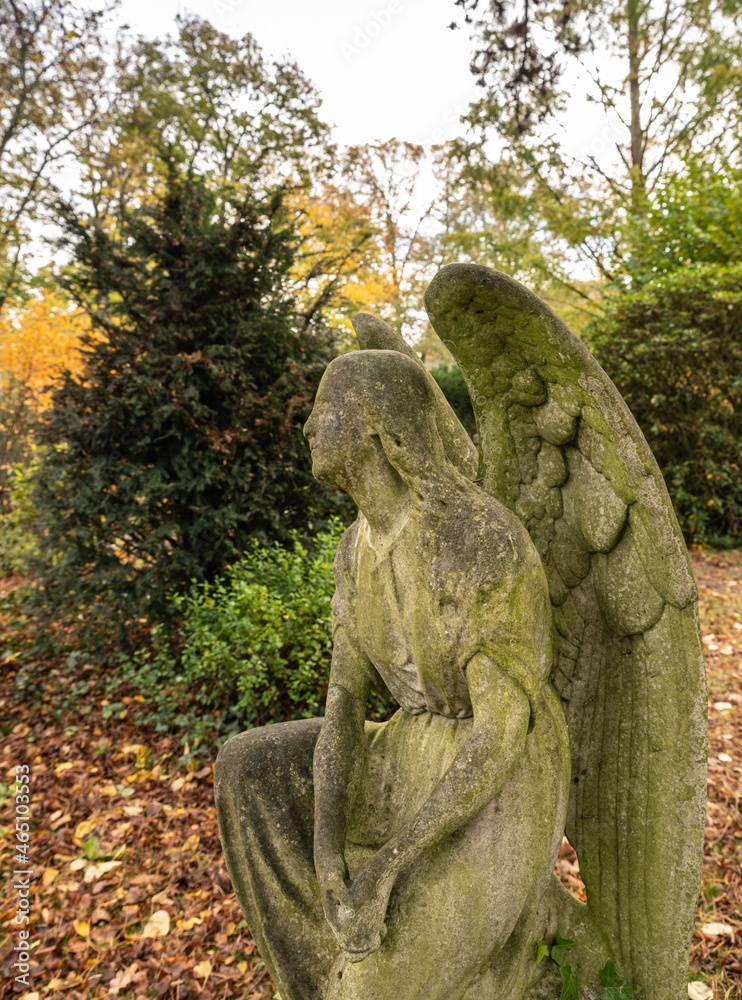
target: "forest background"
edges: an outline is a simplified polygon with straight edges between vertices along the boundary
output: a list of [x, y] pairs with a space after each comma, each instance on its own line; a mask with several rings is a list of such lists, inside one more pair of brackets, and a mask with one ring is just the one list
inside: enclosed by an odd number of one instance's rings
[[[477, 98], [458, 110], [456, 136], [422, 143], [388, 135], [350, 146], [335, 142], [317, 90], [292, 57], [273, 57], [252, 34], [235, 37], [207, 18], [181, 13], [168, 36], [144, 37], [122, 26], [116, 5], [82, 8], [68, 0], [0, 0], [0, 570], [7, 580], [3, 661], [18, 701], [73, 734], [95, 713], [180, 740], [179, 765], [194, 773], [226, 737], [242, 727], [321, 714], [327, 677], [332, 558], [340, 531], [355, 516], [348, 498], [314, 482], [302, 430], [324, 367], [333, 356], [356, 347], [349, 316], [364, 309], [384, 318], [419, 352], [471, 434], [476, 431], [463, 377], [426, 320], [421, 294], [440, 265], [467, 260], [496, 267], [536, 290], [583, 339], [621, 390], [657, 457], [688, 544], [705, 551], [738, 547], [742, 514], [742, 215], [740, 9], [730, 0], [457, 0], [448, 10], [452, 39], [467, 36]], [[371, 11], [345, 43], [349, 63], [383, 31], [394, 32], [395, 2]], [[603, 123], [600, 140], [579, 149], [569, 140], [569, 120], [582, 108]], [[378, 701], [372, 715], [383, 718], [392, 706]]]

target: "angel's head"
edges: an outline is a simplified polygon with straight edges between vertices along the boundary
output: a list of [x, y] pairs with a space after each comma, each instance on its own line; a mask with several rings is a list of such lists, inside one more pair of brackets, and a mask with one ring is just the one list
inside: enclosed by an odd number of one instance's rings
[[313, 411], [303, 430], [312, 450], [314, 477], [345, 490], [356, 498], [360, 485], [385, 487], [393, 473], [409, 487], [415, 489], [421, 481], [428, 480], [447, 464], [441, 439], [436, 424], [434, 396], [426, 374], [413, 360], [398, 352], [385, 350], [364, 350], [340, 356], [329, 365], [320, 383]]

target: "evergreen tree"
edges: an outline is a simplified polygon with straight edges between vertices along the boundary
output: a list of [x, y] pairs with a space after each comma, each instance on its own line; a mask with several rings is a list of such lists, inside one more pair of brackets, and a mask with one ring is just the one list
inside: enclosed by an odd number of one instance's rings
[[310, 529], [343, 507], [341, 498], [312, 480], [309, 452], [301, 434], [320, 375], [333, 352], [319, 311], [302, 315], [290, 293], [289, 273], [302, 245], [278, 194], [260, 198], [236, 186], [216, 186], [172, 166], [161, 194], [149, 206], [125, 212], [115, 230], [67, 215], [68, 241], [74, 255], [65, 277], [66, 289], [91, 314], [92, 330], [85, 338], [86, 365], [82, 375], [65, 374], [38, 434], [46, 447], [34, 494], [45, 537], [45, 555], [40, 566], [44, 595], [52, 611], [80, 600], [99, 614], [115, 613], [122, 625], [131, 618], [165, 616], [168, 596], [196, 580], [212, 579], [240, 554], [249, 538], [285, 540], [291, 528]]
[[639, 291], [618, 295], [611, 301], [605, 315], [589, 328], [592, 350], [621, 393], [643, 431], [663, 473], [681, 527], [689, 542], [737, 547], [742, 527], [742, 463], [739, 458], [742, 433], [742, 265], [723, 267], [713, 264], [678, 267], [646, 283]]

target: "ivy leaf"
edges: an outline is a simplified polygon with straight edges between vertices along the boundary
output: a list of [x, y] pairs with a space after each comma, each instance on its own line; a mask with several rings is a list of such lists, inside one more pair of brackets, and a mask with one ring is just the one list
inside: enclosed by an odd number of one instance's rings
[[632, 990], [625, 985], [625, 979], [617, 973], [613, 964], [612, 960], [608, 960], [604, 968], [598, 972], [601, 983], [605, 987], [602, 1000], [627, 1000], [639, 992], [639, 988]]
[[98, 857], [100, 849], [100, 843], [97, 837], [93, 836], [86, 840], [83, 846], [83, 854], [86, 859], [93, 861]]
[[576, 977], [572, 972], [571, 967], [569, 963], [564, 963], [561, 967], [561, 971], [564, 982], [559, 1000], [569, 1000], [570, 997], [578, 998], [578, 985]]
[[551, 953], [551, 958], [561, 967], [564, 962], [564, 953], [570, 948], [574, 946], [574, 941], [562, 938], [558, 931], [556, 934], [556, 942], [552, 948]]
[[537, 941], [538, 948], [536, 964], [539, 964], [543, 958], [548, 957], [549, 953], [549, 946], [543, 941]]

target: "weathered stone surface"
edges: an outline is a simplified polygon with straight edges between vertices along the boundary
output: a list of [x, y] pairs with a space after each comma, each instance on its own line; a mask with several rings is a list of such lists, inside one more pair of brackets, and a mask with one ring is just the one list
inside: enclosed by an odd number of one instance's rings
[[609, 483], [578, 450], [573, 450], [569, 456], [570, 475], [562, 492], [566, 518], [585, 552], [611, 552], [621, 535], [627, 516], [627, 506], [616, 494]]
[[[234, 738], [221, 753], [214, 785], [229, 869], [249, 923], [284, 1000], [313, 996], [350, 999], [475, 997], [497, 968], [498, 996], [517, 998], [542, 972], [529, 967], [540, 918], [537, 905], [549, 881], [563, 831], [568, 794], [569, 750], [563, 711], [547, 679], [551, 666], [551, 612], [542, 563], [519, 519], [447, 462], [428, 373], [398, 352], [369, 350], [335, 359], [324, 377], [306, 433], [311, 445], [316, 476], [347, 489], [359, 504], [360, 516], [343, 537], [336, 560], [335, 645], [325, 722], [279, 726]], [[363, 724], [363, 709], [372, 683], [390, 690], [402, 708], [387, 724]], [[445, 960], [429, 962], [445, 943]]]
[[[647, 1000], [680, 1000], [685, 987], [688, 946], [700, 873], [705, 781], [704, 679], [692, 576], [662, 478], [636, 425], [612, 384], [582, 345], [539, 299], [504, 275], [471, 265], [453, 265], [440, 271], [426, 295], [431, 321], [463, 367], [477, 415], [481, 451], [478, 477], [473, 447], [416, 355], [382, 322], [363, 313], [353, 321], [363, 350], [334, 360], [325, 374], [307, 427], [316, 477], [349, 492], [360, 514], [342, 538], [335, 563], [334, 648], [325, 718], [247, 732], [225, 744], [214, 775], [217, 808], [228, 867], [247, 920], [284, 1000], [557, 1000], [562, 980], [546, 962], [536, 967], [536, 940], [560, 934], [577, 942], [569, 957], [582, 985], [598, 994], [597, 973], [608, 957]], [[587, 885], [587, 905], [572, 899], [551, 873], [565, 825]], [[365, 723], [363, 710], [372, 687], [392, 693], [401, 708], [387, 724]]]
[[[588, 351], [545, 304], [508, 277], [474, 265], [452, 265], [441, 270], [425, 295], [432, 324], [456, 357], [466, 377], [478, 416], [481, 477], [485, 487], [510, 507], [530, 515], [527, 525], [545, 562], [556, 628], [570, 645], [557, 644], [553, 681], [562, 696], [570, 734], [572, 781], [567, 833], [578, 854], [588, 896], [587, 909], [608, 945], [617, 968], [651, 1000], [680, 1000], [686, 988], [688, 954], [701, 866], [705, 790], [704, 669], [697, 620], [695, 587], [682, 540], [659, 469], [625, 403]], [[544, 443], [561, 451], [570, 473], [559, 488], [564, 504], [547, 507], [537, 522], [534, 490], [542, 473], [530, 482], [530, 465], [520, 463], [521, 443], [533, 420]], [[548, 400], [520, 415], [507, 401], [513, 366], [536, 372], [548, 389]], [[579, 942], [573, 954], [589, 979], [597, 969], [587, 944]], [[498, 395], [486, 388], [496, 381]]]

